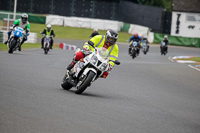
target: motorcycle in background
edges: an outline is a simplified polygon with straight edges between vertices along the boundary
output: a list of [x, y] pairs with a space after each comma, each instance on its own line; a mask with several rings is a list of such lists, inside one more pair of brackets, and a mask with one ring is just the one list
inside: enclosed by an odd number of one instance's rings
[[145, 54], [147, 54], [148, 50], [148, 48], [147, 43], [143, 42], [145, 43], [142, 43], [142, 47], [144, 55]]
[[161, 51], [161, 55], [166, 55], [167, 51], [167, 48], [165, 42], [161, 42], [160, 51]]
[[139, 49], [136, 41], [135, 41], [130, 43], [132, 44], [129, 46], [129, 51], [128, 51], [130, 56], [131, 56], [133, 60], [137, 55], [137, 53], [138, 49]]
[[41, 35], [45, 36], [43, 46], [44, 54], [48, 54], [50, 47], [51, 43], [50, 45], [51, 41], [51, 38], [54, 36], [50, 36], [43, 34]]
[[[94, 48], [95, 51], [93, 52], [91, 51], [89, 55], [77, 62], [74, 66], [69, 72], [67, 71], [61, 83], [62, 88], [66, 90], [70, 90], [72, 87], [76, 87], [78, 89], [74, 92], [77, 94], [80, 94], [84, 92], [86, 89], [88, 87], [96, 80], [101, 77], [103, 77], [103, 73], [107, 71], [108, 71], [109, 65], [109, 51], [105, 48]], [[112, 61], [119, 66], [120, 62], [116, 60], [117, 61]], [[92, 46], [94, 46], [93, 42], [89, 42], [91, 41], [87, 42]]]
[[19, 27], [15, 27], [12, 32], [9, 40], [8, 41], [7, 45], [9, 50], [8, 49], [8, 53], [12, 53], [16, 50], [17, 50], [18, 47], [19, 51], [21, 51], [21, 46], [20, 48], [22, 40], [24, 36], [25, 32], [23, 29], [24, 28]]

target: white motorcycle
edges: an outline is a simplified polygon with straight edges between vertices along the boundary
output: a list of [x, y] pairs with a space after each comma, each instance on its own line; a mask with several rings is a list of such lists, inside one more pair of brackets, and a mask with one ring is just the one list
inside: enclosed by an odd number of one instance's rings
[[[66, 90], [70, 90], [72, 87], [76, 87], [78, 89], [74, 92], [77, 94], [80, 94], [96, 80], [100, 77], [103, 77], [103, 73], [107, 71], [108, 71], [109, 65], [109, 52], [107, 49], [103, 48], [94, 48], [94, 52], [92, 52], [88, 55], [82, 60], [78, 61], [70, 71], [66, 73], [61, 83], [62, 88]], [[120, 62], [116, 60], [117, 61], [112, 61], [117, 65], [121, 64], [120, 63]], [[91, 41], [87, 42], [92, 46], [94, 45], [93, 42], [89, 42]]]
[[146, 55], [148, 51], [148, 47], [146, 42], [144, 42], [143, 44], [142, 42], [142, 47], [144, 55], [145, 53]]
[[44, 54], [48, 54], [50, 47], [51, 44], [50, 44], [52, 40], [50, 39], [54, 36], [50, 36], [43, 34], [41, 35], [45, 36], [43, 46]]

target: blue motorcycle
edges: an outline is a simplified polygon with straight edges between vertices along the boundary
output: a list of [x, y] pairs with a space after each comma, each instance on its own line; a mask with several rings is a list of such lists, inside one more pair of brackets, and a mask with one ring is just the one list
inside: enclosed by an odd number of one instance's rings
[[8, 53], [12, 53], [16, 50], [17, 50], [18, 47], [21, 51], [21, 46], [20, 48], [21, 44], [22, 39], [23, 41], [24, 34], [25, 32], [23, 28], [19, 27], [15, 27], [12, 32], [9, 40], [8, 41], [7, 45], [9, 50], [8, 49]]

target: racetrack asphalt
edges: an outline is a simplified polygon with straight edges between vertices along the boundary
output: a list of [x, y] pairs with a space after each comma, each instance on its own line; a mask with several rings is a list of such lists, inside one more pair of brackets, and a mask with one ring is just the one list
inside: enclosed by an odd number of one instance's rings
[[[169, 46], [169, 53], [165, 56], [161, 56], [159, 52], [159, 46], [155, 45], [150, 45], [150, 51], [145, 55], [141, 52], [137, 59], [132, 59], [128, 54], [128, 44], [119, 44], [120, 51], [119, 56], [120, 65], [114, 67], [110, 75], [105, 79], [99, 79], [92, 84], [81, 96], [74, 93], [75, 88], [69, 91], [63, 90], [60, 85], [62, 79], [66, 70], [65, 67], [71, 62], [74, 52], [60, 49], [55, 49], [45, 56], [41, 49], [36, 49], [17, 51], [10, 55], [5, 51], [0, 53], [0, 133], [200, 133], [200, 72], [189, 67], [185, 64], [180, 64], [170, 61], [169, 57], [181, 55], [188, 55], [195, 56], [200, 54], [200, 49], [196, 48], [181, 47]], [[82, 47], [83, 41], [75, 41], [71, 40], [70, 44]]]

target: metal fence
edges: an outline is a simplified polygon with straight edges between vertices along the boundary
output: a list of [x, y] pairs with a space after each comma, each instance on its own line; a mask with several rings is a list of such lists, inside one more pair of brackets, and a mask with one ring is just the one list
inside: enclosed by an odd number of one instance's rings
[[[3, 21], [3, 26], [0, 26], [0, 30], [7, 30], [8, 31], [10, 27], [10, 25], [12, 25], [14, 21], [13, 17], [14, 19], [13, 13], [10, 13], [0, 12], [0, 19], [4, 20]], [[16, 12], [16, 17], [17, 19], [21, 17], [21, 14], [17, 13]]]
[[[69, 0], [18, 0], [17, 3], [17, 12], [24, 12], [42, 14], [53, 14], [65, 16], [75, 16], [79, 17], [96, 18], [102, 19], [117, 20], [122, 21], [126, 23], [138, 24], [139, 25], [146, 26], [152, 29], [152, 31], [161, 33], [163, 30], [164, 23], [163, 19], [163, 15], [164, 9], [162, 8], [153, 7], [136, 4], [132, 2], [128, 1], [120, 0]], [[2, 10], [13, 11], [14, 3], [13, 5], [14, 0], [1, 0], [0, 3], [0, 9]], [[170, 26], [167, 27], [171, 27], [171, 24]]]

